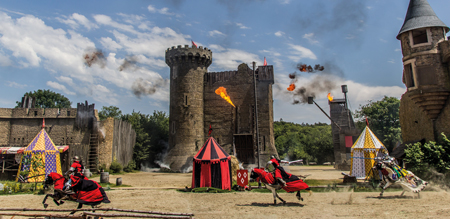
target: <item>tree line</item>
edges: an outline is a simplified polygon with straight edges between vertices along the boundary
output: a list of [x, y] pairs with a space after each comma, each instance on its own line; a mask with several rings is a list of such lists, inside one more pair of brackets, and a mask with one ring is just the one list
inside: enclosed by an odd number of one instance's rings
[[[320, 163], [334, 161], [333, 145], [330, 125], [325, 123], [307, 124], [298, 124], [281, 120], [274, 122], [274, 129], [275, 145], [280, 158], [293, 160], [300, 159]], [[168, 148], [169, 128], [169, 115], [161, 111], [154, 111], [152, 115], [134, 111], [130, 114], [123, 114], [119, 108], [114, 106], [104, 107], [99, 112], [100, 121], [110, 117], [130, 122], [136, 133], [136, 144], [134, 148], [133, 160], [136, 164], [136, 168], [140, 168], [141, 164], [153, 165], [155, 160], [161, 160]], [[365, 105], [361, 106], [353, 113], [357, 126], [361, 131], [368, 122], [369, 126], [378, 138], [387, 148], [391, 153], [395, 146], [401, 144], [401, 131], [399, 117], [400, 100], [394, 97], [385, 97], [378, 101], [370, 101]], [[444, 136], [440, 142], [431, 142], [411, 144], [407, 147], [405, 161], [411, 164], [412, 169], [419, 171], [424, 171], [432, 167], [442, 174], [450, 171], [450, 141]], [[24, 95], [36, 98], [36, 108], [70, 108], [72, 103], [67, 97], [49, 90], [39, 90], [32, 92], [28, 92]], [[17, 107], [21, 107], [21, 101], [16, 101]]]

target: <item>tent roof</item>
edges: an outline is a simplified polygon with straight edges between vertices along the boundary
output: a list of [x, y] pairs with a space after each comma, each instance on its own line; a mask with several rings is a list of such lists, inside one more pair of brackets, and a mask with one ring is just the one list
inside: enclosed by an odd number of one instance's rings
[[44, 128], [41, 129], [41, 130], [36, 136], [33, 140], [26, 148], [24, 151], [24, 153], [32, 151], [35, 152], [59, 152], [58, 148], [56, 147], [51, 139], [48, 135]]
[[353, 144], [352, 149], [386, 149], [384, 145], [379, 140], [370, 129], [367, 125], [361, 134], [358, 138], [356, 142]]
[[224, 149], [219, 145], [213, 137], [210, 137], [205, 143], [204, 145], [198, 152], [194, 157], [194, 159], [199, 160], [215, 160], [224, 159], [230, 157], [228, 153], [226, 153]]

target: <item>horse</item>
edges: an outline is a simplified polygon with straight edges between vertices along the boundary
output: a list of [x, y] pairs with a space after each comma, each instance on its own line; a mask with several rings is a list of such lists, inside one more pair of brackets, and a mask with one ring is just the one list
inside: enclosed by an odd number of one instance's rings
[[373, 168], [375, 174], [376, 170], [381, 171], [381, 180], [379, 184], [382, 190], [379, 196], [382, 197], [384, 192], [386, 188], [393, 184], [398, 184], [402, 187], [403, 191], [402, 190], [401, 197], [406, 191], [410, 191], [418, 194], [420, 199], [420, 193], [429, 183], [421, 179], [414, 174], [412, 172], [402, 168], [394, 162], [394, 158], [387, 156], [383, 158], [375, 158], [376, 163]]
[[79, 209], [83, 207], [83, 204], [91, 205], [93, 208], [101, 203], [110, 203], [109, 199], [101, 186], [97, 182], [90, 180], [86, 178], [79, 177], [75, 175], [70, 176], [72, 181], [71, 190], [67, 191], [63, 189], [64, 186], [68, 180], [60, 174], [56, 173], [50, 173], [46, 178], [44, 182], [44, 188], [48, 188], [49, 185], [54, 185], [54, 193], [46, 195], [43, 200], [44, 208], [46, 208], [49, 206], [45, 202], [48, 197], [52, 197], [54, 201], [58, 206], [64, 203], [62, 200], [74, 201], [79, 203], [77, 208]]
[[276, 190], [283, 189], [288, 192], [293, 192], [297, 191], [296, 196], [298, 200], [303, 201], [303, 198], [301, 197], [300, 190], [306, 190], [311, 193], [309, 186], [296, 176], [292, 175], [290, 179], [286, 181], [286, 185], [282, 185], [275, 180], [275, 179], [271, 173], [267, 172], [262, 169], [254, 168], [256, 169], [253, 169], [250, 175], [251, 180], [260, 181], [265, 184], [266, 188], [270, 190], [272, 192], [274, 200], [274, 204], [275, 206], [277, 201], [276, 197], [277, 198], [284, 204], [287, 202], [281, 198], [277, 193]]

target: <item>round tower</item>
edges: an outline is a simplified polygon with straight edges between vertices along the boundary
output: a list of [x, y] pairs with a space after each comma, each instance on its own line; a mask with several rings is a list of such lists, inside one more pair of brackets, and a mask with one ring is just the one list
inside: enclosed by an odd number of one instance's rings
[[173, 171], [182, 171], [192, 164], [192, 158], [195, 154], [202, 146], [204, 142], [204, 115], [203, 111], [204, 105], [204, 99], [203, 95], [204, 87], [204, 75], [207, 71], [207, 69], [212, 62], [212, 51], [206, 48], [186, 45], [183, 48], [181, 45], [167, 49], [165, 55], [166, 64], [170, 67], [170, 93], [169, 132], [169, 150], [167, 156], [164, 160], [164, 163], [168, 164]]
[[[403, 83], [407, 86], [407, 91], [402, 97], [400, 109], [400, 119], [404, 141], [417, 140], [416, 137], [423, 136], [413, 132], [421, 130], [417, 128], [418, 123], [422, 127], [427, 127], [428, 130], [436, 130], [435, 123], [445, 106], [450, 92], [447, 64], [442, 60], [442, 48], [443, 42], [447, 42], [446, 33], [450, 30], [436, 15], [427, 0], [410, 0], [409, 6], [405, 18], [404, 23], [396, 38], [401, 41], [401, 45], [403, 57]], [[423, 137], [429, 140], [434, 140], [436, 135], [431, 131]], [[411, 134], [408, 138], [407, 133]]]

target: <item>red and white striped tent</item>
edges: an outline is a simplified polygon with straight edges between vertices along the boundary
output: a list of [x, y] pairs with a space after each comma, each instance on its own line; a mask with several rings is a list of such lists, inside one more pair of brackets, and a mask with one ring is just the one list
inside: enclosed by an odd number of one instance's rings
[[231, 190], [231, 158], [229, 154], [219, 145], [213, 137], [210, 137], [205, 143], [204, 145], [193, 158], [192, 188], [203, 187], [213, 187], [225, 190]]

